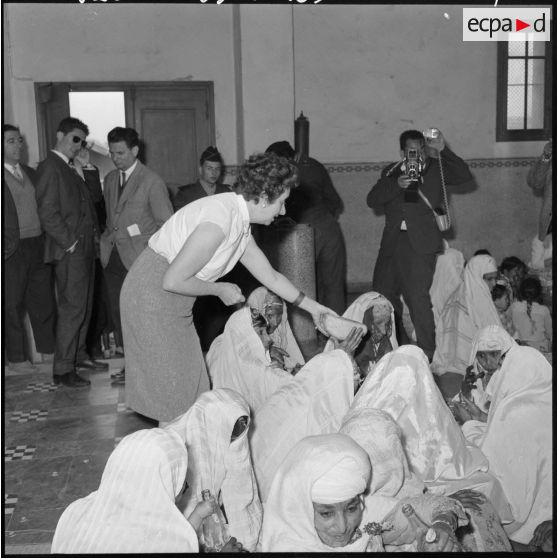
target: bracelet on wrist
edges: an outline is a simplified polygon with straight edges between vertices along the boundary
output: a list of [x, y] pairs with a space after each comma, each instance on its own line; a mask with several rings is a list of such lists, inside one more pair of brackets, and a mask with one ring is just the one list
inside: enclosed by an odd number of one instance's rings
[[450, 514], [444, 513], [446, 514], [441, 514], [435, 517], [432, 524], [439, 523], [448, 525], [453, 532], [457, 529], [458, 523], [456, 518], [454, 514]]
[[305, 295], [301, 290], [298, 295], [294, 301], [292, 303], [293, 305], [299, 307], [305, 297]]

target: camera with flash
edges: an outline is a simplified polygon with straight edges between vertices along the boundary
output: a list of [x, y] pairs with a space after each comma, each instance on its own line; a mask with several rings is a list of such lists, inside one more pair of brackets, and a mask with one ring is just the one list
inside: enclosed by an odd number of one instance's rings
[[422, 172], [424, 168], [424, 164], [418, 150], [413, 148], [407, 148], [405, 151], [405, 155], [402, 167], [402, 170], [412, 181], [404, 193], [404, 202], [418, 202], [419, 197], [418, 194], [418, 188], [422, 180]]

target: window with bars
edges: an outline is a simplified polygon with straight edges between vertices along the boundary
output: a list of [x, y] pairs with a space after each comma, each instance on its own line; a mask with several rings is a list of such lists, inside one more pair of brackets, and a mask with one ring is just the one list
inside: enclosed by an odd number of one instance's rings
[[552, 119], [552, 108], [551, 43], [535, 41], [511, 41], [498, 43], [497, 123], [496, 141], [535, 141], [548, 139], [551, 135]]

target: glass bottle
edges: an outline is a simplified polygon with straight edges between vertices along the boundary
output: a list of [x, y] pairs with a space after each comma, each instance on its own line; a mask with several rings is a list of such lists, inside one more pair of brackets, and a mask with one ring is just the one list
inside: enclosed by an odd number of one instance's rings
[[[220, 552], [229, 539], [228, 529], [220, 507], [216, 504], [216, 511], [212, 514], [204, 519], [202, 523], [203, 547], [208, 551]], [[205, 501], [210, 501], [215, 499], [211, 494], [210, 490], [206, 489], [202, 491], [202, 499]]]
[[402, 505], [402, 511], [415, 533], [415, 537], [417, 542], [417, 550], [420, 552], [424, 551], [427, 547], [427, 543], [431, 543], [435, 542], [437, 536], [436, 531], [423, 522], [416, 513], [413, 507], [409, 504]]
[[372, 522], [365, 527], [366, 532], [369, 534], [369, 540], [366, 548], [366, 552], [385, 552], [385, 550], [381, 533], [382, 533], [382, 527], [380, 523]]

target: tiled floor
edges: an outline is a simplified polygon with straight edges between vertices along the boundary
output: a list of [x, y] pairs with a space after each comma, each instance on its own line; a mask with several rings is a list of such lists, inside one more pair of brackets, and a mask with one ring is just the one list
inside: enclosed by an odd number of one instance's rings
[[127, 409], [124, 402], [124, 386], [112, 385], [110, 374], [121, 369], [123, 360], [108, 360], [111, 370], [101, 373], [79, 372], [92, 381], [89, 388], [75, 389], [53, 385], [51, 381], [52, 364], [39, 364], [39, 372], [31, 374], [18, 374], [5, 370], [4, 415], [4, 506], [5, 554], [48, 553], [58, 519], [67, 505], [97, 489], [108, 456], [122, 437], [139, 429], [151, 427], [155, 424]]
[[[5, 554], [48, 553], [58, 519], [67, 505], [97, 489], [108, 456], [122, 437], [139, 429], [153, 427], [154, 423], [126, 408], [124, 401], [124, 385], [113, 385], [110, 374], [121, 369], [123, 360], [108, 360], [111, 370], [101, 373], [79, 372], [92, 381], [90, 387], [78, 389], [56, 386], [51, 383], [52, 364], [39, 364], [39, 372], [31, 374], [18, 374], [5, 370], [4, 414], [4, 506]], [[458, 379], [447, 375], [437, 379], [444, 394], [454, 394], [458, 388]]]

